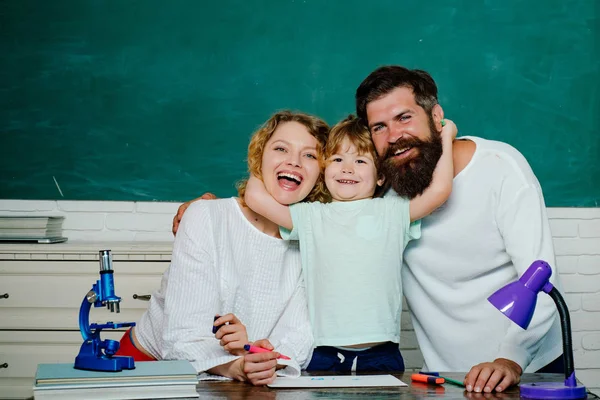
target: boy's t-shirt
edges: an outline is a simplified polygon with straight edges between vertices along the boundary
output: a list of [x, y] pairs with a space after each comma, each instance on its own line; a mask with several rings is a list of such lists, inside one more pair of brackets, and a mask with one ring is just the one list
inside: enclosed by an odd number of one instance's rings
[[409, 241], [420, 237], [420, 221], [410, 224], [409, 200], [398, 197], [387, 197], [346, 202], [320, 203], [300, 203], [290, 206], [293, 230], [280, 229], [282, 237], [287, 240], [299, 240], [302, 264], [311, 321], [316, 346], [339, 346], [386, 341], [399, 342], [402, 299], [402, 287], [401, 276], [402, 254]]

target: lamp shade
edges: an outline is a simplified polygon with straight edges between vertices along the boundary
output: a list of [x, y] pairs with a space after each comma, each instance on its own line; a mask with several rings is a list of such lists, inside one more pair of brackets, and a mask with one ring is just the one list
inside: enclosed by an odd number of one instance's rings
[[538, 260], [532, 264], [518, 280], [503, 287], [491, 295], [487, 300], [493, 305], [515, 323], [524, 329], [527, 329], [534, 313], [536, 305], [538, 292], [542, 290], [549, 291], [553, 286], [548, 282], [552, 272], [550, 265], [544, 261]]

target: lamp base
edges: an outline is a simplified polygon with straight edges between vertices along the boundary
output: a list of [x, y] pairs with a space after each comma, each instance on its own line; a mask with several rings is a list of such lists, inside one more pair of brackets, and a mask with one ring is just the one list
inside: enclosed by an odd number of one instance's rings
[[573, 386], [568, 386], [563, 382], [541, 382], [537, 383], [525, 384], [520, 385], [520, 395], [522, 398], [533, 399], [583, 399], [587, 398], [586, 388], [582, 385], [576, 384]]

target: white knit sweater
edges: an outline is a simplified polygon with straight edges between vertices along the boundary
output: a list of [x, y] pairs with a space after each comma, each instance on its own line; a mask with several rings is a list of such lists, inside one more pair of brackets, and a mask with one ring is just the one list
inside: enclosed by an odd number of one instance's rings
[[201, 372], [237, 359], [222, 348], [212, 332], [213, 316], [234, 313], [246, 326], [249, 340], [269, 339], [277, 351], [292, 358], [288, 366], [277, 372], [281, 375], [298, 376], [301, 368], [308, 363], [313, 341], [308, 316], [305, 293], [301, 272], [300, 254], [297, 243], [274, 238], [259, 231], [244, 216], [235, 198], [221, 200], [199, 201], [192, 204], [184, 215], [175, 240], [171, 265], [164, 273], [160, 289], [152, 295], [148, 309], [136, 327], [136, 338], [156, 359], [188, 359]]

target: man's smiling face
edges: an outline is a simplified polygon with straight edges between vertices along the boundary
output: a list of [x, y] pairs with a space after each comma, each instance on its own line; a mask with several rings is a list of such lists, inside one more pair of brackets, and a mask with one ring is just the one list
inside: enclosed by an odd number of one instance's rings
[[382, 172], [388, 182], [399, 195], [410, 198], [420, 195], [430, 184], [436, 164], [442, 153], [441, 139], [434, 123], [434, 115], [438, 120], [443, 114], [440, 105], [435, 105], [432, 111], [432, 115], [427, 115], [426, 111], [416, 103], [413, 91], [410, 87], [398, 87], [382, 97], [367, 104], [366, 108], [369, 130], [378, 153], [382, 160]]

